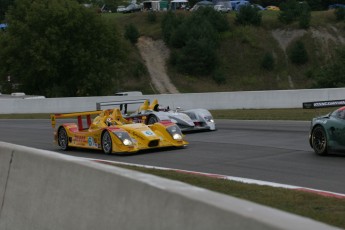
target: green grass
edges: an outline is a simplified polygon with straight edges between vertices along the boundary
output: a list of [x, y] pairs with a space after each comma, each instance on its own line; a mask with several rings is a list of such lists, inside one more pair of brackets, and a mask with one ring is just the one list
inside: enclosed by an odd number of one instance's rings
[[170, 179], [184, 182], [192, 185], [232, 196], [275, 208], [309, 218], [335, 226], [342, 228], [345, 228], [345, 199], [327, 197], [307, 192], [292, 190], [288, 189], [242, 183], [223, 179], [217, 179], [204, 176], [183, 173], [167, 170], [150, 169], [139, 167], [114, 164], [117, 166], [126, 168]]
[[214, 110], [210, 111], [215, 119], [226, 119], [247, 120], [294, 120], [309, 121], [314, 117], [327, 114], [336, 109], [334, 108], [312, 109], [305, 109], [294, 108], [290, 109], [248, 109], [226, 110]]

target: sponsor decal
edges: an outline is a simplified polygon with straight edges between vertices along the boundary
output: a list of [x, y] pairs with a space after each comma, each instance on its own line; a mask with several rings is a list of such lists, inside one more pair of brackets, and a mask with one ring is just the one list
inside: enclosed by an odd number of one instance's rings
[[95, 146], [95, 142], [93, 138], [94, 137], [88, 137], [88, 145], [91, 146]]
[[328, 107], [332, 107], [341, 106], [345, 105], [345, 100], [335, 100], [333, 101], [325, 101], [311, 102], [307, 102], [303, 103], [303, 108], [308, 109], [317, 108]]
[[151, 131], [149, 130], [145, 130], [147, 131], [142, 131], [142, 133], [146, 136], [154, 136], [154, 133]]
[[86, 142], [86, 137], [84, 136], [80, 136], [76, 135], [75, 138], [75, 142]]
[[345, 100], [340, 100], [342, 101], [336, 101], [322, 102], [318, 102], [314, 103], [314, 107], [323, 107], [336, 106], [340, 106], [345, 105]]

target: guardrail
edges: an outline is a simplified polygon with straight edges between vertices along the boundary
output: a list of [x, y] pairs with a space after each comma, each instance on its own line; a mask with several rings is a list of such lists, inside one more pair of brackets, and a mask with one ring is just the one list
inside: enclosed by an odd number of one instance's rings
[[344, 100], [345, 96], [345, 88], [333, 88], [331, 89], [314, 89], [292, 90], [253, 91], [229, 92], [201, 93], [177, 94], [164, 94], [154, 95], [132, 96], [118, 96], [86, 97], [56, 98], [34, 99], [0, 99], [0, 114], [35, 113], [66, 113], [82, 111], [90, 111], [96, 109], [96, 103], [100, 102], [143, 99], [143, 98], [152, 100], [157, 98], [160, 104], [168, 106], [171, 108], [181, 107], [182, 109], [203, 108], [212, 110], [213, 109], [259, 109], [282, 108], [301, 108], [303, 102], [310, 101]]
[[274, 229], [337, 229], [328, 225], [305, 218], [235, 198], [185, 184], [134, 171], [88, 161], [47, 151], [0, 142], [0, 230], [19, 229], [34, 230], [75, 229], [96, 229], [100, 230], [119, 229], [123, 230], [142, 229], [158, 230], [181, 229], [187, 230], [192, 229], [204, 230], [215, 229], [219, 230], [226, 229], [263, 229], [267, 230]]

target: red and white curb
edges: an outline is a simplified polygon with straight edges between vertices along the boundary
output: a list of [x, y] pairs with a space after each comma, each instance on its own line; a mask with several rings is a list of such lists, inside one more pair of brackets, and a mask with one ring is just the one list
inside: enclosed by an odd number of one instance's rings
[[309, 188], [296, 186], [277, 183], [258, 180], [238, 177], [228, 176], [223, 175], [206, 173], [191, 171], [177, 169], [161, 167], [152, 166], [136, 164], [122, 162], [97, 159], [83, 158], [85, 159], [100, 163], [107, 164], [116, 164], [132, 166], [141, 167], [150, 169], [154, 169], [172, 171], [189, 174], [198, 175], [214, 178], [223, 179], [240, 182], [250, 184], [262, 185], [280, 188], [284, 188], [289, 189], [301, 191], [308, 192], [316, 194], [327, 197], [331, 197], [336, 198], [345, 199], [345, 194], [337, 193], [326, 191]]

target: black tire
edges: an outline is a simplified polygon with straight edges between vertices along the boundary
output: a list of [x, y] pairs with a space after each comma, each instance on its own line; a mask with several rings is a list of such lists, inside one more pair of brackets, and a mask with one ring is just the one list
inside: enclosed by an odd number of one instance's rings
[[102, 148], [104, 153], [107, 154], [111, 154], [112, 152], [112, 141], [110, 133], [107, 131], [105, 131], [102, 135]]
[[316, 154], [321, 155], [326, 155], [327, 153], [328, 143], [326, 133], [323, 127], [319, 126], [316, 126], [313, 130], [311, 136], [311, 144]]
[[150, 125], [158, 122], [158, 118], [154, 115], [150, 115], [148, 118], [147, 123], [147, 125]]
[[68, 143], [68, 136], [66, 131], [64, 127], [60, 127], [62, 128], [59, 128], [58, 133], [58, 144], [62, 150], [67, 150], [69, 148]]

